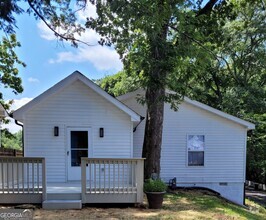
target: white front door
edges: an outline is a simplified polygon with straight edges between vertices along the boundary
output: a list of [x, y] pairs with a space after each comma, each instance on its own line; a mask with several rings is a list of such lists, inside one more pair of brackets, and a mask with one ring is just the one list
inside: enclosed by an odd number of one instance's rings
[[68, 147], [67, 151], [68, 163], [68, 180], [81, 180], [81, 157], [89, 157], [91, 138], [91, 129], [89, 128], [68, 128]]

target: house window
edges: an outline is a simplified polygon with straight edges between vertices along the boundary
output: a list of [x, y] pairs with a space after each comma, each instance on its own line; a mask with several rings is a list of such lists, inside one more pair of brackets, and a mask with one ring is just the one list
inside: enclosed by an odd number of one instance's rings
[[204, 156], [205, 140], [205, 136], [203, 135], [188, 135], [187, 138], [188, 159], [188, 166], [204, 166]]

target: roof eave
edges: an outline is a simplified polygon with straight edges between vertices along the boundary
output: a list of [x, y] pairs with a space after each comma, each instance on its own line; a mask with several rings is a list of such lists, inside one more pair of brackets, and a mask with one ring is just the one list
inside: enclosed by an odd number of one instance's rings
[[[254, 130], [255, 128], [255, 124], [252, 123], [236, 117], [221, 111], [211, 107], [207, 105], [194, 100], [189, 99], [188, 97], [184, 97], [184, 102], [188, 103], [192, 105], [205, 110], [221, 117], [225, 118], [238, 124], [245, 127], [248, 130]], [[139, 89], [132, 92], [128, 93], [127, 93], [116, 98], [119, 99], [121, 101], [123, 101], [136, 96], [138, 94], [144, 94], [144, 90], [143, 89]], [[166, 93], [175, 94], [176, 92], [166, 89]]]
[[236, 117], [232, 115], [226, 113], [216, 109], [204, 104], [194, 100], [188, 99], [190, 98], [185, 97], [184, 100], [186, 102], [200, 108], [217, 115], [221, 117], [225, 118], [238, 124], [244, 126], [247, 130], [251, 130], [255, 129], [255, 124], [252, 123]]

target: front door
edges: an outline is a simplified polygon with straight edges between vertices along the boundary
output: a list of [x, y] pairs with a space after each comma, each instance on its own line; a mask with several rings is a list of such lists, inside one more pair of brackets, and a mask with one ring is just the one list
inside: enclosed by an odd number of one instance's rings
[[68, 148], [67, 152], [68, 162], [68, 180], [81, 180], [81, 157], [87, 157], [89, 156], [90, 140], [90, 133], [91, 133], [89, 128], [69, 128], [68, 131]]

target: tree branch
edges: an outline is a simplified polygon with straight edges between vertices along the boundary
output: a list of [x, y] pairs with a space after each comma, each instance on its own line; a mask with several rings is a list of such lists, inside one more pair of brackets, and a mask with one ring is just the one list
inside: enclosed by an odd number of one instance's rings
[[229, 71], [231, 72], [231, 69], [229, 64], [227, 60], [223, 57], [216, 54], [211, 50], [206, 47], [205, 46], [204, 44], [190, 36], [183, 32], [180, 32], [176, 27], [170, 26], [169, 27], [183, 35], [190, 39], [192, 41], [199, 45], [199, 46], [208, 52], [220, 63], [220, 60], [222, 60], [226, 65]]
[[74, 38], [75, 37], [66, 36], [63, 34], [61, 34], [55, 30], [54, 29], [46, 20], [38, 11], [34, 6], [31, 1], [32, 0], [28, 0], [28, 3], [31, 8], [36, 14], [45, 24], [55, 35], [55, 36], [60, 38], [66, 41], [71, 41], [74, 46], [77, 46], [77, 42], [83, 44], [87, 45], [88, 46], [94, 46], [96, 45], [92, 45], [87, 42], [85, 42], [81, 40]]
[[[204, 14], [208, 14], [212, 11], [213, 7], [219, 0], [209, 0], [207, 4], [197, 13], [196, 17], [197, 17]], [[224, 0], [220, 0], [222, 1]]]

